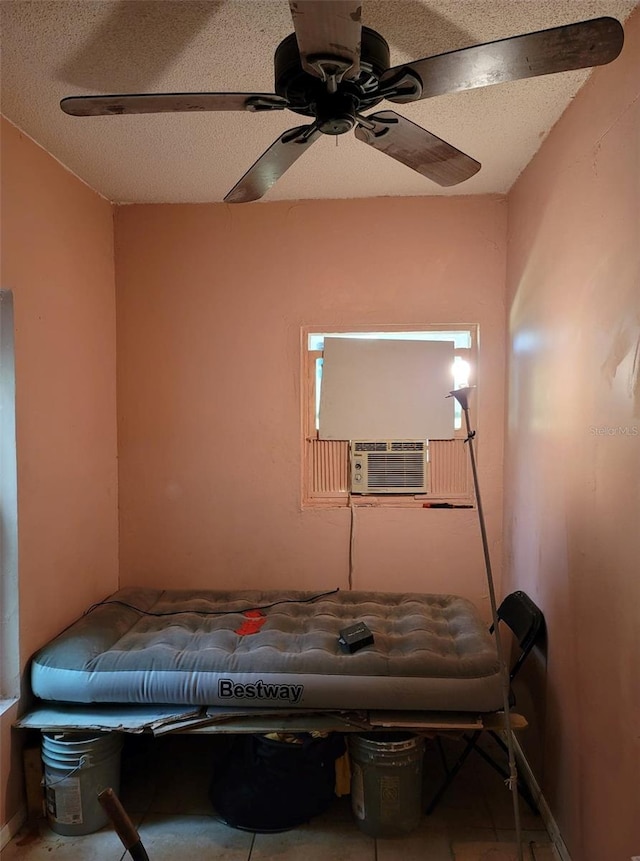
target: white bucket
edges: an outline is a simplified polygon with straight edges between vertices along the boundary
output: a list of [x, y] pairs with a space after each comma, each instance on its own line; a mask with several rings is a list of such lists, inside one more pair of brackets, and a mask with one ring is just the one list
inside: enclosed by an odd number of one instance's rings
[[46, 797], [47, 817], [50, 827], [60, 835], [81, 835], [96, 832], [110, 820], [96, 797], [102, 790], [111, 786], [116, 794], [119, 792], [121, 737], [115, 733], [99, 735], [88, 733], [42, 733], [42, 756]]

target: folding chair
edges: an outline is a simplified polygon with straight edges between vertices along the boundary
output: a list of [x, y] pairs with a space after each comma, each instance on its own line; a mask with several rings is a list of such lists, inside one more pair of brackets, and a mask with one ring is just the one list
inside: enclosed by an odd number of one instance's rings
[[[505, 598], [497, 611], [498, 620], [508, 626], [513, 633], [519, 647], [519, 653], [510, 670], [510, 683], [514, 679], [544, 629], [544, 618], [542, 613], [530, 598], [522, 591], [516, 591]], [[431, 813], [464, 764], [470, 753], [474, 750], [506, 780], [510, 772], [477, 744], [483, 732], [488, 732], [507, 756], [507, 746], [498, 733], [493, 730], [477, 730], [472, 734], [462, 734], [466, 745], [455, 764], [449, 769], [439, 738], [438, 743], [447, 776], [426, 808], [426, 815]], [[527, 802], [534, 813], [538, 812], [537, 806], [526, 784], [518, 778], [518, 789], [520, 794]], [[510, 705], [515, 705], [515, 698], [511, 687], [509, 698]], [[493, 623], [490, 628], [490, 634], [494, 631]]]

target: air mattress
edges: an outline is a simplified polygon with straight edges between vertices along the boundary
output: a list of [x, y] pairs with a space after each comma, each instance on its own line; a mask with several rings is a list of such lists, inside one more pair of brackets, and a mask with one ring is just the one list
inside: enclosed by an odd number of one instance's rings
[[[409, 709], [487, 712], [502, 708], [500, 671], [494, 642], [473, 603], [459, 596], [439, 594], [364, 592], [237, 591], [126, 589], [119, 591], [91, 609], [34, 656], [31, 669], [32, 692], [41, 699], [77, 703], [167, 703], [255, 708], [330, 709]], [[351, 654], [339, 644], [339, 630], [363, 621], [373, 633], [373, 643]]]

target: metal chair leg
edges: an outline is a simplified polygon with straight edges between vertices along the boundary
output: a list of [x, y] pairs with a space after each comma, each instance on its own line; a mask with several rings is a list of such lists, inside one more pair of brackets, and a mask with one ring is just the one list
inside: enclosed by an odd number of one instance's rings
[[[509, 772], [498, 763], [485, 751], [478, 745], [474, 743], [473, 746], [477, 753], [506, 781], [509, 777]], [[534, 815], [539, 815], [539, 810], [535, 801], [527, 785], [522, 780], [518, 775], [518, 791], [520, 795], [526, 802]], [[501, 739], [497, 739], [500, 747], [506, 750], [506, 746]]]
[[474, 747], [475, 741], [482, 731], [477, 731], [472, 735], [473, 742], [469, 741], [467, 745], [455, 763], [447, 772], [445, 779], [438, 790], [425, 809], [425, 814], [429, 815], [433, 810], [440, 800], [449, 786], [460, 770]]
[[[439, 788], [425, 809], [425, 814], [429, 815], [434, 809], [463, 766], [473, 749], [505, 780], [509, 778], [509, 773], [505, 770], [488, 754], [477, 744], [482, 733], [479, 729], [471, 735], [463, 735], [466, 746], [452, 767], [448, 769], [441, 745], [440, 749], [446, 776]], [[527, 785], [518, 776], [518, 791], [520, 795], [526, 802], [535, 816], [540, 812]], [[506, 750], [506, 746], [499, 737], [495, 737], [501, 747]], [[492, 736], [496, 734], [491, 732]]]

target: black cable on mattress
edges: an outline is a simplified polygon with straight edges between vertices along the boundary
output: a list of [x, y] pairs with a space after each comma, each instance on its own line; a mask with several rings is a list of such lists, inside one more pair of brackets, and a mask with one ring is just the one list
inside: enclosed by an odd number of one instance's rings
[[240, 609], [228, 610], [213, 610], [185, 609], [172, 611], [156, 612], [145, 610], [118, 599], [106, 599], [90, 606], [83, 614], [84, 617], [100, 606], [112, 604], [120, 605], [144, 615], [156, 617], [179, 615], [187, 613], [209, 616], [219, 616], [266, 610], [280, 604], [309, 603], [336, 593], [341, 590], [337, 588], [332, 590], [303, 599], [294, 599], [296, 598], [278, 600], [266, 605], [252, 606]]

